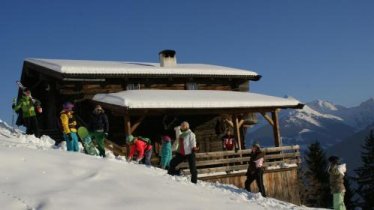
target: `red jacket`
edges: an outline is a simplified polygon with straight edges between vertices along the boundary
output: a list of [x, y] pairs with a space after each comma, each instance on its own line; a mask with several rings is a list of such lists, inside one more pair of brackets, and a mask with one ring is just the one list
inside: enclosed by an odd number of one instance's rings
[[139, 160], [143, 159], [145, 151], [151, 150], [152, 149], [152, 145], [150, 145], [145, 142], [141, 140], [136, 140], [135, 143], [130, 145], [130, 151], [128, 155], [128, 159], [131, 160], [136, 152], [137, 152], [137, 160]]

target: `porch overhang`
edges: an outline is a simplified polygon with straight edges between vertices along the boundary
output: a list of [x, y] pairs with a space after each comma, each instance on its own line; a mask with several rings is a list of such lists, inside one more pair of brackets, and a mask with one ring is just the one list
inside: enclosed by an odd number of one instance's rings
[[305, 105], [293, 98], [283, 98], [248, 92], [228, 91], [200, 90], [131, 90], [114, 93], [102, 94], [98, 94], [93, 97], [93, 101], [101, 104], [105, 107], [120, 113], [131, 112], [132, 114], [141, 113], [148, 109], [150, 113], [169, 112], [198, 114], [227, 113], [263, 112], [272, 111], [276, 109], [284, 109], [288, 108], [299, 109]]

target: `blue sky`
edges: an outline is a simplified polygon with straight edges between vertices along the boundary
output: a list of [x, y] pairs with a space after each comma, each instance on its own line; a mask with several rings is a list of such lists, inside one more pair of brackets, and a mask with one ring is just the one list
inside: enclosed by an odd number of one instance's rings
[[253, 70], [264, 76], [261, 80], [252, 84], [251, 91], [278, 96], [290, 95], [304, 102], [320, 99], [324, 99], [346, 106], [354, 106], [367, 99], [374, 96], [374, 37], [374, 1], [322, 0], [261, 0], [209, 1], [193, 0], [185, 1], [171, 0], [155, 1], [135, 0], [101, 1], [93, 0], [87, 1], [14, 0], [0, 2], [0, 67], [2, 74], [2, 82], [0, 119], [10, 122], [11, 116], [11, 101], [17, 92], [16, 82], [20, 77], [23, 60], [28, 57], [71, 59], [114, 60], [158, 62], [158, 52], [164, 49], [176, 49], [179, 63], [207, 63]]

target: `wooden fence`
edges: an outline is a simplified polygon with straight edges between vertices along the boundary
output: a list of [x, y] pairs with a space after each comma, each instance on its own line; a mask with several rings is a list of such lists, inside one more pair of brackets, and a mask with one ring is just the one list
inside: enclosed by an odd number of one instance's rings
[[[237, 152], [233, 151], [224, 151], [214, 152], [200, 153], [196, 153], [196, 165], [199, 176], [204, 177], [219, 175], [223, 173], [230, 173], [241, 172], [248, 168], [249, 156], [252, 150], [248, 149], [246, 150], [242, 150]], [[263, 148], [262, 150], [265, 154], [264, 162], [264, 166], [266, 170], [278, 169], [283, 168], [296, 167], [300, 162], [300, 158], [299, 145], [293, 146], [287, 146], [279, 147]], [[189, 163], [185, 162], [181, 164], [180, 163], [179, 167], [184, 174], [189, 174], [188, 165]]]
[[[297, 173], [299, 163], [301, 162], [300, 157], [299, 145], [293, 146], [285, 146], [279, 147], [263, 148], [262, 151], [265, 152], [264, 165], [265, 169], [264, 176], [264, 183], [267, 195], [277, 199], [293, 203], [297, 205], [301, 203], [300, 199], [298, 177]], [[227, 151], [200, 153], [196, 153], [196, 165], [198, 173], [198, 179], [210, 182], [217, 182], [234, 185], [240, 188], [244, 188], [244, 183], [246, 179], [246, 172], [248, 167], [249, 157], [251, 150], [242, 150], [237, 152], [231, 151]], [[118, 145], [107, 140], [105, 145], [108, 149], [112, 150], [115, 155], [126, 155], [127, 151], [126, 147]], [[183, 162], [178, 166], [182, 173], [186, 175], [190, 175], [187, 162]], [[157, 156], [153, 156], [152, 163], [155, 167], [159, 164], [159, 160]], [[258, 189], [254, 181], [251, 186], [252, 191], [257, 193]]]

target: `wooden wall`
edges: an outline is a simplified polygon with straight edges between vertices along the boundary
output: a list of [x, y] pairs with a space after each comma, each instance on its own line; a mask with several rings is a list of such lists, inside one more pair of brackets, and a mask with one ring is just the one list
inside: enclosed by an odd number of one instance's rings
[[[270, 170], [265, 171], [264, 176], [264, 184], [267, 196], [298, 205], [301, 204], [297, 172], [297, 168], [293, 166], [293, 168]], [[201, 177], [198, 179], [202, 180], [215, 183], [216, 182], [235, 185], [239, 188], [244, 188], [244, 184], [246, 179], [245, 173], [240, 173], [236, 174], [226, 175], [211, 177]], [[252, 192], [258, 192], [258, 188], [254, 180], [251, 186]]]

